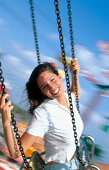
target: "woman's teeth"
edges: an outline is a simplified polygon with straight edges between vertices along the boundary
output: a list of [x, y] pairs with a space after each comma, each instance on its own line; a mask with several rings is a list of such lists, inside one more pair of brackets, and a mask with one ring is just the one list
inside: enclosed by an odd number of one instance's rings
[[52, 94], [56, 95], [58, 93], [59, 89], [58, 87], [55, 92]]

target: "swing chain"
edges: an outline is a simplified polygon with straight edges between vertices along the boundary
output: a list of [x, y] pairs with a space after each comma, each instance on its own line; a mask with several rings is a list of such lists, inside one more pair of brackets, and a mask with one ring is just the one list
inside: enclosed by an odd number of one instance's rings
[[56, 9], [55, 8], [56, 12], [55, 10], [57, 16], [57, 20], [58, 28], [60, 43], [62, 56], [62, 62], [63, 60], [65, 74], [66, 80], [67, 90], [69, 101], [69, 105], [71, 113], [69, 114], [71, 114], [73, 127], [75, 141], [76, 149], [76, 153], [81, 166], [84, 167], [85, 167], [85, 162], [83, 162], [83, 160], [81, 158], [79, 150], [78, 141], [76, 129], [76, 126], [75, 121], [73, 108], [72, 101], [71, 93], [70, 88], [70, 83], [69, 79], [68, 70], [66, 62], [65, 53], [64, 43], [62, 31], [61, 20], [60, 15], [60, 11], [58, 5], [59, 7], [59, 3], [58, 0], [54, 0], [55, 7]]
[[[29, 165], [28, 161], [26, 159], [25, 152], [24, 154], [23, 148], [21, 144], [20, 136], [18, 132], [18, 128], [16, 126], [16, 120], [14, 119], [14, 115], [11, 111], [11, 123], [12, 123], [15, 134], [15, 136], [17, 140], [17, 144], [19, 145], [19, 149], [23, 158], [24, 162], [26, 166], [29, 170], [32, 170], [30, 166]], [[0, 81], [1, 85], [2, 95], [6, 94], [6, 90], [5, 92], [6, 88], [5, 87], [3, 75], [2, 76], [3, 72], [1, 66], [1, 61], [0, 63]], [[15, 154], [18, 155], [18, 151], [16, 146], [14, 146], [15, 150]], [[8, 101], [6, 98], [6, 103]]]
[[75, 58], [74, 47], [73, 34], [72, 23], [71, 10], [70, 0], [67, 0], [68, 5], [67, 6], [68, 10], [68, 14], [69, 18], [68, 17], [69, 23], [70, 33], [71, 47], [72, 54], [72, 58]]
[[35, 45], [37, 57], [38, 63], [38, 65], [41, 63], [40, 60], [39, 48], [38, 43], [37, 33], [36, 29], [36, 25], [34, 11], [33, 2], [34, 1], [30, 0], [30, 7], [32, 19], [33, 29], [34, 35]]
[[[68, 5], [67, 6], [68, 10], [68, 14], [69, 18], [68, 17], [69, 22], [70, 34], [71, 46], [72, 58], [75, 58], [74, 47], [73, 33], [72, 24], [72, 15], [71, 17], [72, 13], [71, 15], [71, 9], [70, 0], [67, 0]], [[80, 114], [79, 104], [78, 93], [77, 83], [77, 79], [76, 75], [77, 71], [75, 69], [74, 74], [74, 80], [75, 90], [76, 94], [75, 92], [76, 100], [76, 106], [79, 113]]]

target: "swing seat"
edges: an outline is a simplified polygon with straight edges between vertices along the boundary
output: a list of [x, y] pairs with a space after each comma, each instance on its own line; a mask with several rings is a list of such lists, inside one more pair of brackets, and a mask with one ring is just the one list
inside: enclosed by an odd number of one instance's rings
[[[32, 170], [44, 170], [44, 167], [45, 163], [42, 157], [43, 154], [44, 156], [45, 152], [40, 153], [36, 151], [34, 151], [31, 157], [27, 157], [28, 160], [29, 158], [29, 166], [32, 167]], [[20, 170], [26, 170], [28, 169], [24, 167], [24, 161], [21, 165]]]
[[[95, 144], [94, 139], [90, 136], [88, 136], [82, 135], [80, 139], [80, 153], [82, 160], [86, 163], [86, 167], [85, 168], [81, 167], [78, 168], [81, 170], [85, 169], [84, 170], [88, 168], [99, 170], [100, 170], [96, 165], [92, 164], [92, 160], [94, 155]], [[42, 157], [44, 154], [45, 156], [45, 151], [41, 153], [40, 153], [36, 151], [34, 152], [33, 153], [31, 157], [27, 157], [28, 160], [29, 158], [29, 164], [32, 168], [32, 170], [44, 170], [45, 163]], [[28, 169], [24, 167], [24, 162], [23, 162], [20, 168], [20, 170], [26, 170]], [[86, 142], [90, 142], [91, 144], [90, 152], [89, 149], [87, 147]]]
[[[93, 159], [95, 147], [95, 143], [94, 139], [90, 136], [88, 136], [82, 135], [80, 139], [80, 148], [81, 156], [83, 160], [84, 161], [88, 161], [88, 163], [91, 163]], [[90, 149], [88, 148], [87, 143], [91, 144], [90, 145]]]
[[[99, 168], [94, 164], [92, 163], [93, 161], [94, 152], [95, 148], [95, 143], [94, 139], [90, 136], [88, 136], [82, 135], [80, 139], [80, 155], [83, 161], [85, 162], [86, 166], [84, 168], [80, 165], [79, 169], [82, 170], [86, 170], [84, 169], [88, 170], [86, 169], [91, 168], [93, 170], [100, 170], [100, 168]], [[87, 142], [90, 143], [90, 151], [87, 145]]]

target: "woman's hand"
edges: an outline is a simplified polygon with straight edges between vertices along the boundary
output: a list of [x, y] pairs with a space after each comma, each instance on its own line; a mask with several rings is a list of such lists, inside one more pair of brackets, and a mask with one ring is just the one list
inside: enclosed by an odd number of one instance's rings
[[6, 102], [7, 97], [9, 97], [9, 94], [4, 94], [2, 97], [2, 92], [0, 89], [0, 111], [2, 114], [2, 120], [3, 124], [6, 123], [10, 123], [11, 119], [11, 111], [13, 108], [12, 104], [11, 106], [11, 101], [9, 100]]
[[74, 75], [75, 75], [74, 71], [76, 70], [76, 75], [77, 81], [76, 79], [77, 86], [78, 92], [77, 90], [78, 95], [78, 99], [80, 97], [80, 93], [81, 89], [80, 91], [79, 77], [78, 78], [79, 70], [80, 68], [78, 63], [77, 58], [74, 58], [71, 62], [70, 66], [71, 76], [72, 74], [72, 79], [71, 92], [74, 92], [72, 93], [76, 94], [75, 85]]
[[79, 69], [80, 69], [77, 59], [78, 58], [74, 58], [71, 62], [70, 67], [70, 71], [72, 76], [74, 76], [74, 72], [76, 69], [77, 76], [79, 73]]

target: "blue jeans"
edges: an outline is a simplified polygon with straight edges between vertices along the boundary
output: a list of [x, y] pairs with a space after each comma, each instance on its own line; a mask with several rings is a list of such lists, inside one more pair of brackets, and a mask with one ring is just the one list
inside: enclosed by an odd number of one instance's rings
[[74, 158], [74, 159], [64, 164], [60, 164], [50, 165], [45, 166], [45, 170], [77, 170], [78, 168], [78, 162], [76, 158]]

